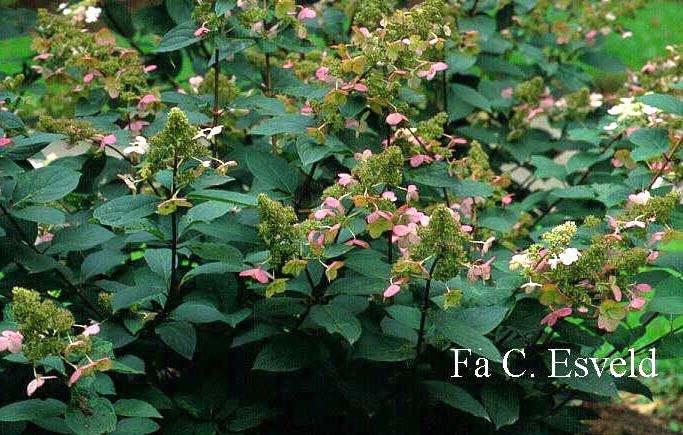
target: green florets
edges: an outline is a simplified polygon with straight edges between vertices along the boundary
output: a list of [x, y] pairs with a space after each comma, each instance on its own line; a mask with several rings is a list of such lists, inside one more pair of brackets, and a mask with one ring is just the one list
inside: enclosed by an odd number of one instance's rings
[[572, 221], [569, 221], [561, 225], [555, 227], [550, 231], [543, 234], [542, 239], [549, 245], [550, 249], [554, 252], [562, 250], [569, 245], [572, 237], [576, 234], [577, 228], [576, 224]]
[[680, 200], [680, 193], [676, 192], [670, 192], [663, 196], [653, 196], [644, 204], [635, 204], [623, 214], [616, 217], [620, 220], [629, 221], [637, 218], [641, 221], [651, 218], [655, 218], [658, 222], [663, 223], [669, 221], [676, 207]]
[[389, 187], [399, 186], [403, 177], [403, 156], [399, 147], [395, 146], [390, 146], [382, 153], [373, 155], [362, 160], [353, 170], [352, 174], [354, 178], [358, 179], [363, 187], [369, 188], [378, 184], [383, 184]]
[[493, 175], [490, 170], [490, 164], [488, 155], [483, 149], [482, 145], [478, 141], [474, 140], [471, 144], [468, 154], [468, 158], [467, 162], [470, 173], [473, 179], [477, 179], [479, 180], [486, 179], [488, 175]]
[[47, 132], [67, 135], [69, 138], [69, 143], [73, 144], [93, 137], [98, 132], [92, 126], [90, 122], [81, 120], [69, 119], [56, 119], [49, 116], [40, 116], [39, 125], [41, 129]]
[[538, 101], [543, 91], [544, 87], [544, 81], [542, 77], [538, 76], [526, 81], [519, 84], [515, 87], [514, 95], [526, 102], [532, 104]]
[[19, 325], [19, 330], [23, 337], [23, 350], [26, 357], [31, 361], [35, 361], [48, 355], [60, 355], [65, 348], [63, 337], [68, 335], [75, 322], [72, 313], [65, 309], [57, 307], [52, 301], [42, 301], [38, 292], [15, 286], [13, 290], [13, 311], [15, 320]]
[[447, 280], [457, 275], [463, 266], [468, 260], [466, 245], [470, 240], [470, 236], [461, 230], [459, 222], [455, 220], [450, 210], [441, 205], [434, 209], [428, 225], [419, 229], [418, 234], [420, 241], [411, 251], [411, 258], [415, 261], [423, 261], [429, 256], [438, 257], [438, 263], [434, 272], [434, 278], [440, 280]]
[[264, 194], [258, 195], [258, 205], [260, 220], [258, 226], [259, 234], [270, 250], [270, 266], [276, 266], [296, 257], [300, 254], [299, 242], [302, 236], [302, 228], [295, 226], [298, 220], [294, 209], [290, 206], [284, 206], [280, 203], [269, 198]]
[[417, 126], [416, 135], [421, 137], [423, 141], [428, 142], [435, 139], [439, 139], [444, 133], [443, 126], [448, 120], [448, 114], [444, 112], [440, 112], [428, 120], [418, 122]]
[[384, 0], [364, 0], [359, 2], [359, 8], [354, 17], [354, 23], [358, 26], [365, 27], [371, 29], [378, 27], [380, 22], [383, 17], [389, 15], [391, 11], [391, 2]]
[[[172, 168], [174, 164], [179, 165], [183, 162], [190, 162], [195, 159], [208, 155], [208, 150], [194, 138], [198, 132], [197, 128], [191, 125], [183, 111], [174, 107], [169, 113], [167, 121], [162, 131], [150, 139], [150, 147], [142, 173], [143, 177], [151, 176], [161, 170]], [[192, 171], [188, 168], [178, 174], [181, 181], [192, 177]]]
[[639, 270], [639, 268], [645, 266], [647, 263], [648, 250], [641, 248], [632, 248], [621, 252], [620, 255], [615, 256], [610, 259], [610, 265], [625, 275], [635, 275]]
[[324, 201], [324, 198], [331, 197], [338, 199], [346, 193], [346, 188], [339, 184], [334, 184], [323, 190], [321, 197]]
[[566, 284], [564, 288], [569, 288], [569, 284], [584, 279], [589, 279], [594, 282], [599, 280], [599, 276], [602, 271], [606, 257], [607, 249], [602, 243], [598, 241], [587, 249], [583, 251], [578, 260], [570, 267], [558, 268], [554, 273], [556, 279], [563, 280]]
[[599, 225], [603, 222], [603, 219], [601, 219], [593, 215], [589, 215], [584, 218], [583, 226], [587, 228], [593, 228]]

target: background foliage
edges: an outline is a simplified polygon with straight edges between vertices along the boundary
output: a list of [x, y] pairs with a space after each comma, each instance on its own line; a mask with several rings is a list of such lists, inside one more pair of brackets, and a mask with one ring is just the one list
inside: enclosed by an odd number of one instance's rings
[[[172, 0], [131, 13], [118, 2], [85, 0], [48, 11], [0, 7], [9, 49], [29, 40], [34, 54], [27, 60], [5, 51], [0, 64], [0, 256], [2, 308], [0, 425], [5, 433], [316, 433], [575, 433], [596, 415], [576, 401], [599, 402], [625, 391], [652, 398], [649, 389], [638, 379], [608, 375], [550, 379], [549, 348], [570, 348], [577, 356], [626, 357], [630, 347], [640, 356], [655, 345], [658, 359], [680, 360], [683, 301], [680, 186], [681, 162], [682, 70], [678, 40], [657, 41], [640, 50], [649, 32], [630, 19], [644, 2], [570, 2], [545, 0], [426, 2], [347, 1], [297, 5], [292, 1]], [[453, 380], [452, 346], [474, 349], [465, 376]], [[511, 358], [511, 368], [537, 374], [513, 379], [501, 370], [504, 353], [523, 348], [527, 358]], [[473, 376], [476, 357], [490, 360], [489, 377]]]

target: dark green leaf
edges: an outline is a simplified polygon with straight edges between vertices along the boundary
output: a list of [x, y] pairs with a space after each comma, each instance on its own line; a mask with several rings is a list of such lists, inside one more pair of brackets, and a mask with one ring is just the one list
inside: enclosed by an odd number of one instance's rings
[[222, 322], [226, 321], [225, 315], [217, 310], [216, 307], [197, 301], [195, 302], [185, 302], [171, 312], [171, 317], [172, 319], [194, 323], [209, 323], [218, 321]]
[[131, 196], [125, 196], [119, 197], [111, 201], [106, 202], [95, 209], [93, 215], [99, 222], [105, 225], [116, 226], [123, 226], [137, 222], [142, 218], [148, 216], [156, 211], [158, 199], [149, 195], [142, 194]]
[[656, 157], [669, 150], [669, 139], [667, 130], [659, 128], [655, 129], [651, 128], [644, 128], [634, 131], [629, 138], [630, 141], [634, 143], [636, 147], [631, 153], [631, 158], [636, 161], [645, 161]]
[[86, 280], [100, 274], [105, 273], [124, 262], [129, 256], [125, 254], [117, 251], [102, 250], [97, 252], [92, 253], [85, 257], [81, 266], [81, 273], [84, 279]]
[[351, 344], [357, 341], [360, 336], [362, 331], [360, 323], [356, 317], [350, 312], [338, 306], [327, 304], [329, 305], [314, 305], [310, 312], [310, 317], [312, 321], [326, 329], [329, 334], [339, 333]]
[[17, 185], [12, 196], [16, 205], [28, 202], [41, 203], [53, 201], [61, 198], [74, 190], [78, 185], [81, 174], [70, 169], [54, 166], [48, 166], [23, 173], [17, 177]]
[[491, 111], [491, 107], [488, 99], [478, 92], [470, 87], [462, 85], [456, 84], [450, 84], [450, 92], [454, 94], [456, 99], [457, 98], [474, 107], [487, 111]]
[[151, 420], [146, 418], [126, 418], [118, 421], [116, 429], [111, 435], [140, 435], [149, 434], [157, 432], [160, 428], [158, 424]]
[[24, 130], [25, 126], [22, 120], [16, 115], [12, 112], [8, 111], [0, 111], [0, 128], [5, 129], [3, 130], [15, 129]]
[[44, 400], [32, 399], [33, 400], [19, 401], [15, 402], [0, 408], [0, 421], [5, 422], [9, 422], [44, 419], [51, 417], [61, 416], [64, 412], [66, 408], [66, 404], [54, 399], [48, 399]]
[[242, 206], [253, 207], [257, 205], [257, 201], [255, 197], [237, 192], [211, 189], [205, 189], [192, 192], [188, 195], [188, 199], [196, 199], [220, 202]]
[[11, 213], [14, 217], [32, 222], [55, 225], [59, 225], [65, 223], [65, 216], [64, 212], [58, 209], [44, 206], [33, 205], [20, 209], [12, 209]]
[[65, 417], [67, 426], [78, 435], [97, 435], [115, 430], [117, 419], [112, 405], [110, 401], [101, 397], [96, 397], [91, 399], [87, 400], [87, 412], [79, 407], [71, 407], [66, 410]]
[[364, 331], [360, 339], [355, 346], [354, 358], [386, 362], [411, 360], [415, 358], [415, 345], [405, 339], [383, 335], [369, 331]]
[[295, 114], [286, 114], [269, 118], [250, 130], [249, 133], [253, 135], [265, 135], [270, 136], [283, 133], [292, 134], [306, 134], [306, 128], [314, 126], [315, 122], [313, 118], [307, 116]]
[[86, 223], [78, 226], [72, 226], [64, 228], [57, 232], [55, 234], [48, 252], [52, 254], [58, 253], [62, 253], [70, 251], [83, 251], [104, 243], [116, 235], [99, 225]]
[[465, 349], [471, 349], [472, 353], [480, 355], [494, 362], [502, 362], [502, 357], [500, 353], [493, 343], [481, 333], [468, 324], [458, 320], [447, 312], [442, 312], [437, 323], [437, 331], [446, 338]]
[[192, 20], [178, 25], [164, 35], [159, 45], [156, 50], [157, 53], [170, 52], [189, 46], [201, 40], [203, 38], [194, 37], [193, 33], [197, 29], [197, 25]]
[[163, 418], [160, 413], [150, 404], [144, 401], [135, 399], [120, 399], [114, 403], [114, 408], [117, 415], [129, 417]]
[[514, 389], [502, 384], [489, 384], [484, 387], [481, 393], [481, 397], [483, 404], [497, 429], [501, 427], [515, 423], [519, 419], [520, 407], [520, 398]]
[[647, 105], [658, 108], [667, 113], [683, 116], [683, 102], [677, 97], [669, 95], [659, 94], [651, 94], [638, 97], [638, 101]]
[[437, 401], [466, 412], [475, 416], [483, 418], [488, 420], [488, 416], [484, 407], [471, 396], [471, 395], [461, 388], [443, 381], [428, 380], [422, 382], [422, 386], [430, 397]]
[[186, 359], [191, 360], [195, 351], [196, 343], [196, 332], [194, 327], [190, 323], [182, 321], [170, 321], [160, 324], [155, 330], [163, 342]]
[[282, 158], [274, 155], [260, 152], [253, 152], [247, 155], [247, 166], [253, 175], [272, 189], [279, 189], [290, 194], [294, 194], [299, 184], [299, 178], [296, 171]]
[[16, 137], [12, 138], [14, 143], [10, 146], [0, 148], [0, 157], [4, 157], [13, 160], [23, 160], [29, 158], [46, 147], [49, 143], [66, 139], [67, 135], [47, 133], [35, 133], [25, 137]]
[[253, 366], [253, 370], [261, 370], [275, 372], [289, 372], [298, 370], [312, 364], [316, 358], [316, 350], [311, 340], [304, 337], [293, 335], [280, 335], [270, 340], [261, 350], [257, 356]]

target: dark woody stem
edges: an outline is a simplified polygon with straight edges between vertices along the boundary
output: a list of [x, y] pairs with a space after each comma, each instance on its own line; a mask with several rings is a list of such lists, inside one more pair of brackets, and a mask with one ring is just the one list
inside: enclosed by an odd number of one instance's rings
[[[177, 294], [179, 290], [177, 287], [177, 247], [178, 243], [177, 228], [177, 212], [174, 210], [171, 215], [172, 236], [171, 245], [171, 274], [169, 290], [169, 297], [167, 302], [167, 306], [169, 309], [173, 308], [178, 296]], [[169, 199], [173, 197], [176, 187], [176, 182], [178, 162], [177, 155], [174, 151], [173, 171], [172, 184], [172, 189], [169, 195]]]
[[[212, 128], [218, 124], [219, 112], [219, 79], [220, 71], [219, 50], [217, 46], [215, 49], [214, 78], [214, 102], [212, 124]], [[212, 142], [212, 155], [213, 159], [217, 159], [217, 139], [218, 135], [215, 135]], [[215, 162], [214, 160], [212, 164]]]
[[444, 112], [448, 113], [448, 99], [447, 82], [446, 71], [443, 71], [442, 76], [442, 82], [443, 104], [443, 110]]
[[429, 305], [429, 297], [433, 275], [435, 269], [440, 257], [441, 256], [437, 255], [434, 260], [429, 272], [429, 277], [425, 286], [422, 303], [421, 312], [420, 325], [418, 335], [418, 339], [416, 349], [417, 354], [416, 359], [419, 358], [422, 353], [422, 347], [424, 339], [424, 334], [426, 319], [427, 314]]
[[653, 186], [656, 181], [661, 175], [665, 168], [668, 164], [674, 157], [679, 150], [680, 146], [683, 142], [683, 135], [675, 144], [671, 150], [669, 154], [664, 154], [665, 161], [653, 177], [649, 184], [645, 190], [649, 190]]

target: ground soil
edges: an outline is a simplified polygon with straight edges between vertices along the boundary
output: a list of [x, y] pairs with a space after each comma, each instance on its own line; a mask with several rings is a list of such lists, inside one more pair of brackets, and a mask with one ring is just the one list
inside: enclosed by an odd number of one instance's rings
[[599, 413], [601, 418], [589, 423], [592, 434], [613, 435], [665, 435], [678, 433], [669, 429], [669, 422], [683, 423], [683, 396], [643, 403], [639, 395], [623, 395], [621, 403], [601, 404], [596, 404], [591, 407]]

